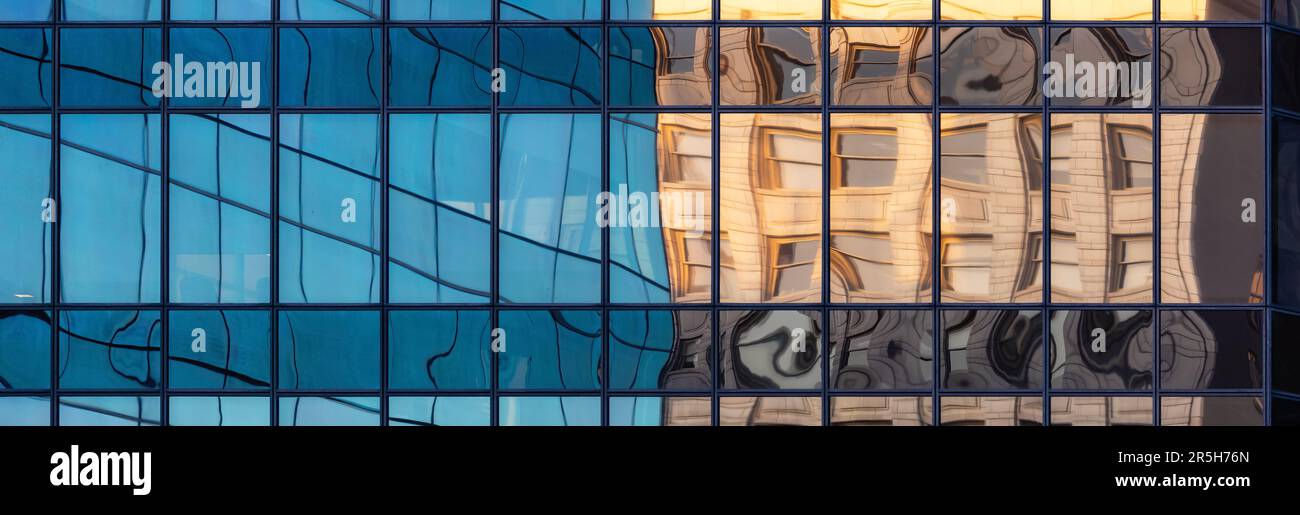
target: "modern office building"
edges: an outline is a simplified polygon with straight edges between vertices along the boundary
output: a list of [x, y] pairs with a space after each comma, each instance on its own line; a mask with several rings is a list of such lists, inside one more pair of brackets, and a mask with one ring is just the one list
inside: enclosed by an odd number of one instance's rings
[[0, 425], [1279, 425], [1300, 423], [1300, 7], [1293, 0], [0, 0]]

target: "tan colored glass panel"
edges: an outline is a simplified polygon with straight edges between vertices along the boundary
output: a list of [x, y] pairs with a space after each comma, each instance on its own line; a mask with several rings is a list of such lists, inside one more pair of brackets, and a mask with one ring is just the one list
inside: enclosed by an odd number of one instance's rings
[[732, 397], [728, 396], [718, 398], [719, 410], [719, 425], [724, 426], [822, 426], [822, 399], [818, 397]]
[[822, 170], [821, 119], [820, 114], [742, 113], [720, 114], [720, 228], [726, 240], [719, 257], [722, 269], [720, 289], [722, 302], [819, 302], [821, 298], [821, 252]]
[[721, 20], [818, 20], [822, 18], [822, 0], [721, 0]]
[[821, 30], [815, 27], [766, 27], [719, 27], [720, 55], [718, 68], [719, 80], [719, 102], [724, 105], [815, 105], [821, 103]]
[[1030, 137], [1038, 123], [1038, 115], [1007, 113], [948, 113], [941, 115], [940, 150], [940, 204], [936, 213], [940, 216], [940, 236], [936, 247], [940, 270], [941, 301], [950, 302], [1041, 302], [1041, 287], [1033, 284], [1032, 277], [1042, 265], [1034, 260], [1040, 254], [1031, 237], [1042, 232], [1042, 167], [1034, 139]]
[[[1049, 173], [1051, 177], [1050, 213], [1052, 266], [1051, 297], [1053, 302], [1126, 303], [1151, 301], [1153, 284], [1151, 246], [1154, 203], [1152, 173], [1153, 153], [1151, 131], [1153, 117], [1149, 114], [1114, 113], [1051, 114], [1052, 145]], [[1057, 277], [1059, 267], [1071, 268], [1061, 277]]]
[[901, 396], [897, 397], [836, 397], [831, 399], [831, 424], [853, 426], [932, 426], [933, 413], [932, 408], [933, 401], [931, 397], [914, 397]]
[[1050, 424], [1064, 426], [1151, 426], [1154, 421], [1153, 399], [1149, 396], [1131, 397], [1080, 397], [1052, 396], [1051, 401], [1051, 413]]
[[1149, 0], [1050, 0], [1051, 19], [1065, 21], [1127, 21], [1152, 20], [1153, 3]]
[[941, 0], [940, 9], [941, 18], [947, 20], [1042, 20], [1042, 0]]
[[1241, 21], [1260, 20], [1262, 15], [1260, 0], [1160, 0], [1160, 20], [1169, 21]]
[[930, 29], [922, 27], [838, 27], [830, 30], [832, 99], [838, 105], [930, 105], [933, 96], [934, 66]]
[[930, 20], [933, 16], [933, 0], [831, 0], [831, 18], [835, 20]]
[[940, 424], [945, 425], [974, 426], [1006, 426], [1043, 425], [1043, 408], [1042, 397], [955, 397], [949, 396], [940, 398]]

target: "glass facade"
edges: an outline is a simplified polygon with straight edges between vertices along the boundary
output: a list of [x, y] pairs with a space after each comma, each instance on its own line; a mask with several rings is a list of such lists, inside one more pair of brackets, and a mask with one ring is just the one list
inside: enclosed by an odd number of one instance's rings
[[0, 307], [0, 425], [571, 425], [575, 426], [922, 425], [1260, 425], [1300, 421], [1300, 64], [1300, 3], [1295, 0], [1162, 0], [1151, 2], [1050, 0], [167, 0], [0, 0]]

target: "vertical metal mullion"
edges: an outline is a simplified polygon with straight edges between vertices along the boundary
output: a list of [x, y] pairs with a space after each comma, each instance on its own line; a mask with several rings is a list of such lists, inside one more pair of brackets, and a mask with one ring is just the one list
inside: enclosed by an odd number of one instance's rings
[[[493, 91], [491, 96], [490, 119], [490, 179], [491, 201], [489, 212], [490, 228], [490, 320], [492, 329], [500, 327], [499, 277], [500, 261], [499, 233], [500, 195], [500, 149], [501, 141], [499, 113], [499, 92]], [[499, 378], [499, 354], [493, 350], [491, 356], [489, 386], [490, 410], [490, 426], [499, 426], [500, 412]], [[493, 1], [491, 9], [492, 54], [493, 70], [500, 69], [500, 32], [498, 23], [500, 18], [500, 4]]]
[[279, 147], [280, 137], [279, 91], [280, 83], [280, 2], [272, 2], [271, 25], [272, 50], [271, 91], [270, 149], [271, 171], [269, 179], [271, 190], [270, 208], [271, 212], [270, 229], [272, 262], [270, 268], [271, 308], [268, 313], [270, 320], [269, 350], [271, 364], [269, 373], [271, 414], [270, 426], [280, 425], [279, 410], [279, 301], [280, 249], [279, 245], [280, 209], [280, 166], [280, 151]]
[[[1040, 306], [1042, 325], [1041, 345], [1042, 349], [1040, 358], [1043, 366], [1041, 391], [1042, 399], [1042, 425], [1046, 426], [1050, 423], [1051, 405], [1050, 391], [1051, 385], [1051, 368], [1053, 360], [1050, 329], [1053, 312], [1050, 305], [1053, 300], [1051, 294], [1051, 247], [1052, 237], [1050, 209], [1051, 182], [1051, 136], [1052, 130], [1050, 106], [1051, 98], [1043, 90], [1041, 103], [1039, 160], [1040, 222], [1039, 230], [1042, 258], [1039, 264], [1041, 277]], [[1050, 60], [1052, 27], [1051, 23], [1050, 0], [1042, 0], [1042, 26], [1039, 68], [1035, 77], [1040, 85], [1044, 83], [1044, 76], [1042, 71]], [[1031, 247], [1029, 253], [1035, 252]]]
[[[168, 349], [170, 308], [170, 290], [169, 286], [170, 250], [170, 165], [169, 110], [170, 98], [165, 96], [160, 99], [160, 158], [161, 162], [160, 189], [161, 206], [159, 213], [162, 219], [160, 225], [160, 245], [159, 302], [161, 307], [159, 311], [161, 332], [159, 336], [160, 347], [158, 351], [160, 360], [159, 377], [159, 426], [169, 426], [168, 362], [170, 353]], [[162, 2], [161, 11], [161, 42], [162, 58], [169, 60], [170, 44], [170, 32], [168, 26], [171, 2]], [[221, 285], [217, 284], [218, 292], [217, 303], [221, 301], [220, 297]], [[218, 217], [220, 217], [221, 202], [217, 202]], [[223, 237], [218, 230], [218, 242]], [[221, 268], [220, 256], [218, 256], [218, 267]], [[220, 138], [220, 129], [218, 125], [217, 137]], [[217, 169], [218, 181], [221, 172]], [[145, 345], [147, 349], [150, 342], [146, 341]]]
[[389, 344], [389, 246], [389, 161], [388, 128], [389, 124], [388, 103], [389, 84], [391, 80], [389, 61], [388, 2], [381, 2], [379, 16], [379, 26], [381, 43], [380, 56], [381, 70], [379, 128], [379, 135], [380, 213], [379, 239], [381, 256], [379, 270], [380, 282], [379, 307], [380, 339], [379, 344], [380, 364], [379, 406], [380, 426], [389, 426], [389, 405], [388, 388], [389, 366], [388, 362]]
[[1272, 425], [1272, 348], [1273, 290], [1271, 281], [1273, 269], [1273, 232], [1274, 220], [1272, 214], [1273, 153], [1272, 78], [1272, 9], [1267, 6], [1261, 6], [1262, 10], [1263, 68], [1264, 77], [1262, 85], [1263, 93], [1264, 154], [1263, 186], [1264, 190], [1263, 209], [1265, 225], [1264, 230], [1264, 264], [1260, 274], [1264, 310], [1261, 315], [1263, 357], [1262, 362], [1264, 418], [1264, 425]]
[[834, 144], [832, 130], [830, 107], [833, 91], [830, 85], [831, 76], [830, 71], [830, 0], [823, 0], [822, 5], [823, 18], [819, 27], [819, 59], [821, 75], [822, 176], [821, 247], [821, 295], [822, 307], [820, 311], [822, 319], [821, 351], [822, 375], [821, 380], [822, 426], [830, 426], [832, 420], [830, 413], [833, 401], [828, 394], [831, 388], [829, 368], [831, 364], [829, 356], [833, 330], [829, 306], [831, 302], [830, 259], [831, 219], [831, 149]]
[[1161, 343], [1162, 296], [1161, 291], [1161, 246], [1162, 234], [1160, 225], [1161, 215], [1160, 193], [1161, 185], [1161, 108], [1162, 104], [1160, 72], [1161, 68], [1161, 0], [1154, 0], [1152, 17], [1153, 21], [1152, 37], [1153, 45], [1153, 68], [1156, 72], [1152, 79], [1152, 176], [1153, 207], [1152, 220], [1152, 301], [1153, 358], [1152, 371], [1153, 427], [1161, 425]]
[[935, 80], [931, 98], [931, 118], [930, 122], [932, 151], [931, 162], [931, 188], [930, 211], [931, 220], [930, 263], [930, 296], [932, 363], [931, 425], [940, 426], [941, 400], [939, 393], [941, 381], [942, 332], [945, 326], [943, 312], [939, 309], [941, 293], [940, 275], [941, 239], [939, 214], [941, 179], [941, 153], [940, 146], [942, 125], [939, 101], [941, 79], [940, 50], [941, 29], [939, 25], [940, 17], [940, 2], [936, 1], [932, 3], [932, 18], [930, 22], [932, 63]]
[[[601, 268], [600, 272], [601, 290], [601, 336], [596, 344], [600, 346], [600, 365], [602, 374], [598, 375], [601, 389], [599, 402], [601, 426], [609, 426], [609, 385], [611, 378], [609, 366], [609, 351], [610, 255], [610, 224], [606, 223], [601, 228]], [[602, 4], [601, 49], [600, 61], [601, 71], [601, 118], [600, 122], [602, 143], [601, 148], [602, 191], [607, 192], [611, 190], [610, 164], [609, 159], [610, 130], [609, 101], [610, 96], [609, 73], [609, 0], [604, 0]]]
[[712, 380], [710, 384], [711, 426], [720, 426], [720, 421], [719, 381], [723, 378], [720, 369], [722, 357], [719, 326], [721, 322], [719, 305], [721, 301], [720, 272], [720, 249], [721, 243], [720, 206], [721, 184], [720, 159], [720, 115], [719, 111], [720, 91], [720, 30], [719, 25], [721, 0], [713, 0], [711, 17], [709, 50], [711, 87], [711, 162], [712, 186], [710, 195], [711, 207], [710, 213], [712, 249], [711, 256], [711, 283], [712, 297], [710, 319], [711, 343], [710, 347]]
[[50, 343], [51, 347], [50, 374], [49, 382], [50, 386], [50, 426], [59, 426], [59, 393], [58, 389], [60, 353], [59, 342], [61, 322], [61, 242], [62, 208], [61, 185], [61, 129], [59, 108], [61, 100], [61, 90], [60, 71], [61, 61], [59, 16], [52, 5], [51, 12], [53, 24], [50, 28], [52, 53], [51, 60], [52, 65], [51, 132], [51, 175], [50, 194], [54, 201], [53, 222], [51, 229], [51, 256], [50, 289], [47, 300], [51, 304]]

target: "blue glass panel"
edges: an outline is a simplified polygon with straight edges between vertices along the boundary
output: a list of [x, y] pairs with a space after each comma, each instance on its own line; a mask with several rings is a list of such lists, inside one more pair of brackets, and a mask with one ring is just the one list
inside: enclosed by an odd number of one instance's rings
[[392, 114], [389, 127], [389, 275], [389, 301], [394, 302], [486, 302], [490, 294], [490, 226], [491, 181], [490, 158], [490, 116], [485, 114]]
[[279, 58], [279, 105], [286, 107], [302, 106], [325, 107], [336, 106], [375, 107], [379, 105], [382, 80], [381, 62], [382, 58], [382, 34], [380, 28], [281, 28]]
[[271, 16], [271, 0], [171, 0], [171, 19], [176, 20], [215, 20], [246, 21], [269, 20]]
[[499, 96], [501, 104], [507, 106], [593, 106], [602, 103], [600, 58], [601, 32], [599, 28], [585, 27], [562, 28], [558, 27], [504, 27], [499, 30], [500, 63], [506, 70], [506, 91]]
[[80, 114], [61, 116], [61, 206], [60, 257], [61, 297], [64, 302], [158, 302], [160, 285], [160, 119], [156, 114]]
[[490, 311], [390, 311], [388, 317], [389, 330], [388, 334], [389, 388], [442, 389], [487, 389], [490, 385], [491, 357], [489, 336], [490, 330]]
[[670, 389], [708, 391], [712, 383], [711, 332], [710, 313], [705, 311], [636, 310], [632, 311], [616, 310], [609, 313], [611, 389], [655, 390]]
[[380, 208], [382, 191], [379, 179], [379, 116], [367, 114], [313, 114], [309, 115], [282, 115], [280, 127], [280, 170], [279, 277], [281, 302], [338, 302], [361, 303], [378, 302], [380, 282]]
[[491, 103], [491, 83], [492, 43], [490, 29], [477, 27], [463, 28], [402, 27], [390, 29], [389, 36], [390, 89], [389, 104], [400, 106], [485, 106]]
[[487, 397], [402, 397], [389, 397], [389, 407], [388, 418], [390, 426], [488, 426], [491, 422], [491, 399]]
[[210, 28], [195, 28], [171, 29], [169, 46], [172, 62], [173, 78], [173, 90], [182, 94], [172, 96], [171, 105], [182, 107], [205, 106], [239, 107], [248, 108], [264, 107], [270, 104], [271, 78], [271, 29], [253, 28]]
[[500, 0], [500, 15], [502, 20], [597, 20], [601, 19], [601, 8], [602, 2], [598, 0], [571, 0], [567, 1], [545, 0]]
[[269, 388], [270, 384], [271, 350], [271, 321], [269, 311], [171, 311], [168, 337], [169, 387], [175, 389], [236, 390]]
[[158, 426], [161, 419], [161, 405], [159, 397], [127, 396], [64, 396], [59, 398], [59, 425], [64, 426]]
[[555, 397], [503, 397], [499, 400], [498, 423], [503, 426], [599, 426], [601, 422], [600, 397]]
[[163, 61], [160, 29], [148, 28], [65, 28], [60, 31], [60, 105], [71, 107], [154, 107], [160, 105], [160, 99], [151, 90], [159, 77], [155, 72], [155, 64]]
[[280, 0], [280, 19], [285, 20], [365, 20], [378, 19], [381, 15], [381, 0]]
[[0, 82], [0, 107], [47, 107], [51, 105], [53, 97], [52, 88], [53, 51], [51, 43], [51, 30], [36, 28], [0, 28], [0, 72], [6, 79]]
[[7, 397], [0, 397], [0, 427], [9, 426], [50, 426], [50, 406], [48, 397]]
[[279, 426], [378, 426], [380, 422], [380, 397], [279, 397]]
[[57, 213], [52, 202], [50, 126], [51, 118], [47, 115], [0, 115], [0, 154], [6, 163], [0, 169], [0, 233], [5, 235], [6, 244], [0, 247], [0, 297], [0, 304], [46, 303], [50, 301], [51, 264], [54, 220]]
[[491, 0], [390, 0], [389, 11], [389, 18], [395, 20], [487, 20], [491, 18]]
[[46, 311], [0, 311], [0, 390], [27, 389], [44, 389], [50, 387], [51, 329], [50, 313]]
[[49, 21], [53, 19], [53, 7], [56, 0], [0, 0], [0, 21], [20, 22]]
[[186, 164], [172, 167], [170, 179], [169, 297], [172, 302], [239, 303], [270, 301], [270, 150], [268, 115], [208, 114], [170, 115], [170, 162]]
[[266, 397], [239, 397], [227, 396], [223, 397], [208, 396], [204, 397], [169, 397], [168, 424], [174, 426], [270, 426], [270, 399]]
[[63, 18], [68, 21], [156, 21], [161, 19], [161, 10], [162, 2], [158, 0], [62, 0]]
[[499, 253], [500, 295], [502, 302], [560, 302], [565, 303], [598, 302], [600, 298], [600, 230], [596, 222], [596, 200], [601, 190], [600, 167], [600, 116], [593, 114], [516, 114], [501, 116]]
[[506, 351], [499, 353], [498, 386], [503, 389], [590, 390], [600, 389], [601, 333], [601, 316], [598, 311], [578, 310], [529, 311], [504, 311], [499, 314], [499, 326], [505, 331]]
[[638, 397], [610, 397], [609, 402], [609, 426], [711, 426], [712, 402], [710, 397], [656, 397], [640, 396]]
[[712, 55], [710, 42], [711, 32], [708, 27], [667, 26], [663, 27], [618, 27], [610, 29], [610, 91], [610, 104], [636, 106], [673, 105], [709, 105], [712, 99], [711, 84]]
[[277, 344], [279, 389], [333, 389], [348, 390], [379, 389], [380, 355], [380, 336], [379, 313], [375, 311], [280, 311]]
[[60, 388], [87, 389], [155, 389], [159, 387], [161, 342], [163, 337], [159, 311], [103, 310], [69, 311], [59, 311], [58, 384]]

